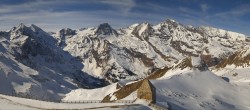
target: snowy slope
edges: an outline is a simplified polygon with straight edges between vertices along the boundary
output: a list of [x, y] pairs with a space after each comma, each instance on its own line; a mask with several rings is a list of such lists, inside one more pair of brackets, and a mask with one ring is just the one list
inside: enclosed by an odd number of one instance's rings
[[228, 66], [222, 69], [216, 70], [218, 69], [213, 70], [213, 72], [217, 75], [222, 77], [226, 79], [232, 84], [239, 86], [241, 86], [243, 88], [250, 88], [250, 75], [249, 73], [250, 69], [249, 67], [245, 68], [239, 67]]
[[137, 104], [133, 104], [115, 103], [59, 103], [42, 101], [29, 99], [13, 97], [12, 96], [0, 95], [0, 106], [1, 104], [0, 109], [2, 109], [7, 110], [5, 109], [13, 110], [17, 110], [15, 109], [22, 110], [36, 110], [43, 109], [41, 110], [48, 109], [56, 109], [60, 110], [71, 109], [97, 109], [102, 108], [100, 109], [110, 108], [108, 109], [115, 107], [120, 110], [124, 110], [131, 108], [138, 108], [144, 110], [145, 108], [148, 109], [148, 107], [143, 105]]
[[67, 94], [65, 98], [62, 99], [62, 101], [71, 101], [86, 100], [102, 100], [104, 97], [105, 96], [115, 91], [116, 89], [116, 83], [112, 84], [111, 85], [100, 88], [94, 89], [78, 89], [74, 90]]
[[[249, 105], [250, 97], [248, 97], [250, 88], [249, 83], [249, 73], [248, 75], [249, 68], [229, 67], [224, 68], [220, 70], [215, 70], [211, 71], [206, 69], [200, 69], [200, 65], [202, 65], [201, 60], [195, 56], [190, 59], [188, 58], [181, 61], [169, 69], [162, 76], [155, 79], [148, 77], [153, 84], [156, 89], [156, 104], [166, 108], [182, 110], [191, 109], [244, 109], [250, 109], [250, 103]], [[117, 92], [116, 91], [105, 97], [105, 99], [113, 100], [116, 99], [126, 92], [136, 91], [139, 88], [135, 86], [139, 84], [142, 81], [137, 81], [130, 85], [126, 85]], [[160, 73], [156, 73], [156, 74], [162, 74]], [[134, 93], [132, 92], [130, 95]]]
[[35, 108], [23, 105], [19, 104], [4, 98], [0, 97], [0, 109], [3, 110], [17, 110], [15, 109], [24, 110], [40, 110], [37, 108]]
[[248, 97], [249, 89], [242, 89], [227, 82], [220, 77], [217, 76], [213, 73], [209, 71], [205, 71], [203, 72], [190, 70], [182, 73], [182, 74], [174, 76], [169, 79], [162, 78], [158, 80], [150, 80], [156, 88], [156, 94], [157, 104], [164, 106], [168, 103], [171, 108], [176, 109], [250, 109], [249, 100], [250, 102], [250, 97]]

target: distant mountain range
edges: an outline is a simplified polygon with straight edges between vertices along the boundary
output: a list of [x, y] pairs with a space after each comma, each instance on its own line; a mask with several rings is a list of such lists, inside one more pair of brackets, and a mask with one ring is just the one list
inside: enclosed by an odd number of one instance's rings
[[[77, 30], [66, 28], [54, 33], [47, 33], [40, 28], [34, 25], [28, 26], [21, 24], [14, 27], [8, 32], [2, 31], [0, 33], [0, 93], [4, 94], [21, 96], [25, 97], [52, 100], [59, 100], [72, 90], [79, 88], [91, 89], [106, 86], [124, 79], [129, 80], [141, 79], [150, 75], [155, 71], [167, 67], [171, 67], [178, 64], [185, 59], [191, 57], [205, 56], [202, 60], [208, 61], [207, 65], [216, 68], [223, 68], [229, 65], [234, 65], [238, 67], [250, 67], [250, 39], [243, 34], [205, 26], [197, 27], [187, 26], [170, 19], [168, 19], [156, 25], [152, 25], [148, 23], [134, 24], [128, 27], [118, 29], [114, 29], [107, 23], [100, 24], [98, 28], [84, 28]], [[187, 66], [184, 62], [184, 66], [174, 66], [180, 68]], [[213, 62], [216, 58], [217, 63]]]

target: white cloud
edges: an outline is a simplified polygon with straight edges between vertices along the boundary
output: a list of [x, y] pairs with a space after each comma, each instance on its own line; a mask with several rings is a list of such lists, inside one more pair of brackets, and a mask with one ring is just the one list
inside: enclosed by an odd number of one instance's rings
[[206, 12], [209, 8], [210, 7], [206, 4], [202, 4], [200, 5], [202, 12]]
[[128, 13], [132, 8], [136, 6], [136, 2], [133, 0], [100, 0], [101, 4], [102, 3], [108, 4], [116, 8], [120, 11], [125, 12], [123, 13]]
[[223, 18], [234, 18], [245, 15], [249, 13], [250, 13], [250, 9], [248, 8], [244, 8], [240, 9], [236, 8], [237, 9], [233, 9], [229, 11], [217, 13], [216, 12], [215, 16]]

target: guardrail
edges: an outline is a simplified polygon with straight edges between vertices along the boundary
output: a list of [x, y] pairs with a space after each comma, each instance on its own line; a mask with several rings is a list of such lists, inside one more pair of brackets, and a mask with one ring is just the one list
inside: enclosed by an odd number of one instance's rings
[[64, 100], [59, 103], [132, 103], [135, 101], [133, 100], [120, 100], [109, 102], [102, 102], [102, 100]]
[[101, 100], [72, 100], [74, 101], [70, 100], [66, 100], [68, 101], [62, 101], [59, 103], [101, 103]]
[[165, 108], [155, 104], [151, 103], [148, 105], [156, 109], [157, 110], [170, 110], [167, 108]]
[[115, 103], [134, 103], [134, 100], [117, 100], [115, 101], [113, 102]]

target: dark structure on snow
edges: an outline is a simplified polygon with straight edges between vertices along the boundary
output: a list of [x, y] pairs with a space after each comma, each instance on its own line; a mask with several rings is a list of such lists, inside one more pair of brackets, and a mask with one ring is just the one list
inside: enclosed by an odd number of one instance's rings
[[144, 79], [140, 87], [138, 88], [137, 93], [137, 97], [141, 99], [145, 99], [152, 102], [153, 103], [157, 102], [156, 101], [156, 90], [152, 83], [147, 79]]

